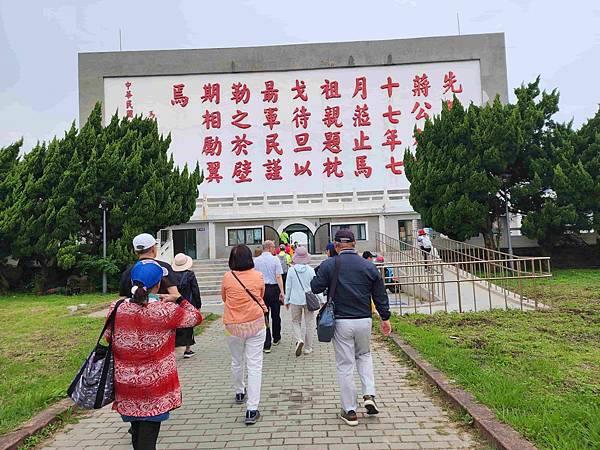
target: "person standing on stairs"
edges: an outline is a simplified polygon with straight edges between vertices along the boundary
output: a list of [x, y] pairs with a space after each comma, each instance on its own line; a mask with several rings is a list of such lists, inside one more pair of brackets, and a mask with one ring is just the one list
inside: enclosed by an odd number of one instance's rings
[[[200, 292], [195, 273], [191, 269], [193, 262], [191, 257], [183, 253], [178, 253], [174, 258], [172, 266], [177, 287], [182, 296], [186, 299], [197, 309], [201, 310], [201, 299]], [[195, 353], [190, 347], [195, 344], [194, 328], [181, 328], [176, 330], [176, 339], [175, 343], [176, 347], [186, 346], [183, 356], [186, 359], [193, 357]]]

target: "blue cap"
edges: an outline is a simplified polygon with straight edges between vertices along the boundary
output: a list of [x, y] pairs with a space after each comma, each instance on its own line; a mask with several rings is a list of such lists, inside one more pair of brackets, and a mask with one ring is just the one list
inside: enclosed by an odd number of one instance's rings
[[131, 279], [132, 283], [136, 282], [140, 282], [148, 289], [153, 287], [161, 281], [162, 277], [168, 274], [167, 270], [152, 259], [139, 260], [133, 267], [131, 271]]
[[335, 250], [335, 245], [333, 243], [329, 242], [326, 247], [326, 250], [331, 251], [331, 250]]

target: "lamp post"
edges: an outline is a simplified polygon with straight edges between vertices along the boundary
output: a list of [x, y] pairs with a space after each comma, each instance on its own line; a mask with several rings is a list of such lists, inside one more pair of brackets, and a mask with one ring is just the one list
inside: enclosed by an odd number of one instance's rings
[[[103, 232], [103, 257], [106, 261], [107, 254], [107, 250], [106, 215], [108, 208], [105, 199], [102, 199], [98, 208], [102, 209], [103, 219], [102, 234]], [[102, 277], [102, 293], [105, 294], [107, 293], [107, 277], [106, 272], [107, 271], [103, 270]]]
[[[509, 264], [512, 271], [513, 268], [513, 261], [514, 257], [512, 245], [512, 239], [510, 225], [509, 197], [508, 190], [505, 186], [505, 189], [503, 190], [505, 203], [506, 227], [507, 241], [508, 248], [508, 252], [510, 256], [510, 260]], [[504, 172], [501, 176], [506, 186], [510, 178], [510, 174]]]

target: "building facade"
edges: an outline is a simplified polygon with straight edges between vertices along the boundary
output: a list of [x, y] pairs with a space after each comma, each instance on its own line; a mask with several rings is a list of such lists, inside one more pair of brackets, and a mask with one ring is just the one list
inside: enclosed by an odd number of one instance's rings
[[455, 96], [464, 104], [482, 104], [498, 96], [507, 102], [507, 81], [504, 34], [474, 35], [362, 42], [293, 45], [223, 49], [91, 53], [79, 54], [80, 123], [84, 122], [97, 100], [103, 103], [105, 120], [116, 112], [123, 117], [139, 115], [156, 119], [161, 133], [171, 133], [173, 158], [179, 166], [200, 164], [204, 174], [196, 209], [189, 222], [159, 232], [164, 253], [185, 252], [197, 259], [226, 258], [232, 245], [242, 242], [254, 247], [286, 230], [293, 240], [309, 246], [309, 251], [319, 254], [338, 228], [352, 228], [358, 240], [358, 250], [374, 250], [377, 232], [408, 240], [420, 223], [409, 202], [409, 185], [401, 163], [405, 149], [413, 147], [414, 133], [423, 127], [426, 119], [440, 113], [444, 101], [451, 107]]

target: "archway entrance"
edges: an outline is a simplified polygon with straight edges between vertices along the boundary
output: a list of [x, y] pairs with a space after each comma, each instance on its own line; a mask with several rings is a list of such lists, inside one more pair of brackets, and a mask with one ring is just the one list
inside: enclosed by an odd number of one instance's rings
[[313, 254], [315, 249], [315, 245], [314, 236], [312, 232], [306, 225], [299, 223], [294, 223], [285, 227], [284, 231], [288, 233], [289, 237], [290, 243], [294, 243], [296, 242], [300, 245], [307, 246], [309, 253]]

